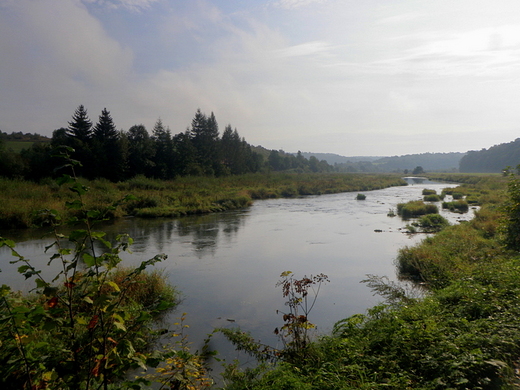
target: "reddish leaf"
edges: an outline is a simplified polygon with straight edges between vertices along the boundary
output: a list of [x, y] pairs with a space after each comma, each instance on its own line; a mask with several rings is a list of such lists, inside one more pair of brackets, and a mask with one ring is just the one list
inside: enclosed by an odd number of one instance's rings
[[90, 321], [87, 327], [90, 330], [94, 328], [97, 324], [99, 316], [98, 315], [94, 315]]

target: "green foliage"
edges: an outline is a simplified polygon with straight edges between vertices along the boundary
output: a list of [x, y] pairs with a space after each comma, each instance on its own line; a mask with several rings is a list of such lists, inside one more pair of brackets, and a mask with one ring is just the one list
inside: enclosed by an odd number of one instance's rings
[[[151, 218], [156, 217], [174, 217], [191, 214], [199, 214], [248, 207], [254, 199], [276, 198], [283, 196], [291, 197], [305, 195], [376, 189], [405, 184], [397, 175], [323, 174], [295, 174], [277, 173], [275, 174], [252, 174], [222, 177], [180, 177], [174, 180], [159, 180], [140, 175], [123, 182], [114, 183], [106, 179], [89, 180], [77, 179], [82, 185], [90, 188], [82, 197], [87, 208], [97, 210], [103, 213], [105, 218], [113, 219], [128, 215]], [[65, 207], [65, 202], [74, 200], [74, 194], [65, 186], [58, 186], [54, 180], [49, 179], [37, 184], [32, 181], [0, 178], [0, 226], [7, 228], [25, 228], [40, 224], [42, 218], [40, 210], [45, 208], [55, 210], [64, 218], [76, 216], [77, 210]], [[125, 202], [120, 204], [119, 199], [125, 198], [129, 192], [134, 195]]]
[[364, 194], [357, 194], [356, 199], [357, 200], [364, 200], [366, 199], [366, 195]]
[[438, 232], [448, 226], [449, 226], [448, 220], [438, 214], [430, 214], [419, 217], [418, 224], [421, 228], [423, 232]]
[[[71, 176], [63, 175], [58, 182], [75, 194], [75, 199], [67, 202], [67, 207], [75, 211], [75, 217], [66, 221], [54, 210], [43, 211], [45, 221], [52, 227], [54, 242], [45, 248], [50, 257], [49, 264], [60, 262], [59, 273], [50, 280], [44, 278], [41, 271], [19, 252], [11, 240], [0, 238], [0, 247], [9, 247], [14, 258], [11, 263], [18, 265], [18, 272], [27, 279], [33, 278], [35, 285], [30, 294], [15, 292], [4, 284], [0, 290], [0, 381], [3, 389], [135, 389], [151, 383], [151, 379], [160, 383], [180, 383], [186, 388], [203, 388], [209, 384], [200, 356], [192, 355], [185, 349], [169, 348], [163, 352], [150, 350], [150, 344], [161, 331], [154, 329], [154, 321], [176, 304], [176, 293], [158, 272], [148, 273], [147, 268], [165, 259], [166, 255], [158, 255], [133, 269], [120, 268], [120, 253], [129, 250], [133, 240], [124, 234], [118, 236], [114, 242], [107, 241], [103, 232], [93, 230], [93, 225], [104, 218], [103, 212], [86, 208], [84, 198], [89, 189]], [[163, 365], [153, 378], [140, 377], [131, 380], [128, 373], [158, 366], [162, 361]], [[169, 367], [182, 363], [187, 368], [173, 381]], [[66, 235], [58, 231], [62, 221], [80, 226]], [[75, 161], [69, 160], [74, 172]]]
[[483, 173], [502, 173], [505, 167], [516, 167], [518, 163], [518, 158], [520, 146], [520, 141], [518, 138], [511, 142], [495, 145], [487, 149], [483, 149], [478, 151], [470, 151], [460, 160], [459, 169], [460, 172]]
[[464, 213], [468, 212], [469, 208], [468, 202], [464, 200], [455, 200], [457, 201], [447, 202], [443, 202], [442, 204], [442, 208], [444, 209], [448, 209], [453, 212]]
[[[404, 248], [399, 252], [398, 265], [401, 277], [413, 277], [420, 282], [410, 289], [408, 285], [370, 274], [364, 282], [384, 299], [383, 303], [370, 309], [366, 314], [357, 314], [337, 322], [332, 333], [314, 340], [307, 346], [311, 352], [305, 358], [285, 359], [274, 365], [264, 363], [253, 369], [239, 370], [237, 364], [228, 366], [225, 377], [232, 382], [225, 388], [232, 389], [311, 389], [315, 390], [364, 389], [439, 389], [513, 389], [517, 383], [516, 367], [520, 350], [518, 318], [520, 314], [520, 258], [517, 253], [506, 250], [500, 243], [498, 232], [502, 217], [494, 202], [483, 204], [471, 221], [447, 227], [435, 235], [427, 238], [418, 245]], [[476, 182], [482, 192], [497, 184], [486, 179], [486, 184]], [[433, 223], [441, 221], [433, 214], [423, 217]], [[510, 203], [506, 211], [515, 212], [516, 203]], [[506, 224], [518, 225], [518, 221], [506, 220]], [[520, 187], [513, 186], [514, 197]]]
[[416, 175], [421, 174], [425, 173], [424, 172], [424, 170], [422, 166], [418, 166], [413, 169], [412, 174]]
[[437, 202], [442, 200], [442, 199], [439, 195], [435, 194], [428, 194], [430, 195], [425, 195], [423, 198], [424, 201], [431, 202]]
[[503, 206], [503, 208], [505, 215], [505, 222], [502, 227], [503, 233], [503, 240], [506, 246], [511, 249], [516, 251], [520, 251], [520, 181], [516, 175], [509, 175], [508, 192], [509, 197]]
[[423, 195], [433, 195], [437, 194], [436, 190], [430, 189], [425, 189], [427, 188], [423, 189], [422, 194]]
[[426, 204], [422, 201], [410, 201], [406, 203], [401, 203], [397, 204], [397, 212], [403, 219], [407, 219], [417, 217], [422, 215], [431, 214], [438, 214], [438, 206], [431, 204]]

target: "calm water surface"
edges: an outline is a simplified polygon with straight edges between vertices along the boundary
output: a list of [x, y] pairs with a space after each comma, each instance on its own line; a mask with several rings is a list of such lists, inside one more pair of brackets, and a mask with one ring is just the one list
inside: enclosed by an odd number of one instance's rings
[[[256, 201], [252, 207], [242, 210], [171, 220], [126, 219], [104, 228], [109, 234], [128, 233], [134, 238], [133, 253], [123, 255], [126, 264], [137, 264], [159, 253], [167, 253], [168, 259], [157, 266], [166, 270], [172, 283], [182, 292], [183, 302], [171, 318], [174, 323], [182, 312], [187, 312], [188, 335], [196, 346], [215, 327], [239, 326], [263, 342], [276, 346], [279, 342], [273, 332], [274, 328], [282, 324], [281, 315], [275, 311], [285, 309], [280, 289], [274, 288], [281, 272], [291, 270], [298, 279], [306, 275], [327, 274], [331, 282], [322, 287], [317, 303], [310, 316], [311, 322], [317, 324], [319, 332], [329, 332], [335, 322], [356, 313], [362, 313], [382, 300], [360, 281], [369, 273], [396, 279], [394, 261], [399, 248], [417, 243], [424, 235], [409, 236], [400, 231], [407, 224], [398, 217], [388, 217], [387, 213], [399, 203], [422, 198], [421, 192], [425, 188], [440, 190], [451, 185], [427, 182], [366, 192], [366, 201], [355, 201], [356, 192], [299, 198]], [[36, 264], [46, 264], [49, 256], [41, 253], [51, 240], [19, 237], [18, 250]], [[7, 264], [11, 259], [8, 251], [3, 247], [0, 251], [0, 283], [10, 284], [14, 288], [27, 289], [30, 284], [17, 274], [14, 266]], [[454, 224], [460, 219], [467, 220], [474, 215], [472, 211], [464, 215], [444, 213]]]

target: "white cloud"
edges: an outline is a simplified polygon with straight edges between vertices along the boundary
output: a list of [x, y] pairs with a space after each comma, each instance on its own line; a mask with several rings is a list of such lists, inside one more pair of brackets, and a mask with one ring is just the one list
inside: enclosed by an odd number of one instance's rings
[[278, 53], [283, 57], [289, 57], [310, 56], [320, 54], [328, 54], [333, 47], [329, 43], [321, 41], [313, 41], [297, 45], [292, 46], [279, 50]]
[[126, 9], [137, 12], [146, 9], [150, 8], [152, 5], [161, 0], [80, 0], [85, 3], [94, 4], [111, 9]]
[[18, 127], [28, 120], [20, 120], [30, 112], [32, 131], [38, 131], [61, 123], [66, 124], [71, 111], [79, 104], [95, 101], [114, 101], [119, 94], [124, 94], [125, 85], [132, 76], [132, 53], [107, 36], [101, 24], [89, 14], [82, 4], [73, 0], [18, 0], [0, 14], [0, 50], [2, 57], [0, 64], [0, 86], [4, 92], [0, 98], [4, 109], [9, 111], [9, 115], [3, 115], [2, 127], [9, 129], [27, 131]]
[[293, 9], [302, 7], [307, 6], [313, 4], [322, 4], [327, 2], [331, 0], [277, 0], [279, 1], [274, 1], [272, 4], [277, 7], [285, 9]]

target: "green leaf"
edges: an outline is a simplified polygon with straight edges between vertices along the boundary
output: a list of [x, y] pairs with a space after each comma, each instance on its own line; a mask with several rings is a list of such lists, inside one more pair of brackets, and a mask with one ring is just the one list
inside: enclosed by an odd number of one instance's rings
[[126, 328], [124, 324], [120, 322], [116, 321], [114, 321], [114, 326], [119, 329], [126, 332], [127, 329]]
[[35, 281], [37, 288], [46, 288], [50, 285], [48, 283], [40, 279], [36, 279]]
[[84, 262], [87, 267], [92, 267], [96, 265], [96, 258], [89, 254], [88, 253], [84, 253], [82, 257]]
[[91, 237], [95, 239], [98, 239], [103, 237], [107, 234], [104, 232], [91, 232]]
[[[56, 179], [56, 183], [59, 185], [73, 183], [76, 181], [69, 175], [65, 174], [60, 177]], [[58, 170], [62, 168], [71, 166], [70, 164], [66, 164], [66, 165], [57, 168], [54, 170]]]
[[102, 215], [101, 211], [97, 210], [89, 210], [87, 213], [87, 217], [93, 219], [99, 219], [103, 216]]
[[12, 249], [13, 248], [15, 247], [15, 242], [11, 240], [0, 237], [0, 247], [6, 246]]
[[33, 267], [29, 266], [30, 265], [23, 265], [17, 268], [19, 269], [17, 271], [22, 274]]
[[81, 239], [85, 238], [87, 235], [87, 231], [83, 229], [73, 230], [69, 235], [69, 240], [75, 242], [79, 241]]
[[119, 292], [121, 291], [119, 287], [116, 283], [112, 281], [108, 281], [107, 284], [111, 286], [115, 291]]
[[79, 195], [84, 195], [87, 193], [88, 189], [89, 188], [83, 185], [78, 182], [75, 182], [69, 189], [73, 192], [77, 193]]
[[81, 209], [83, 206], [83, 202], [80, 202], [82, 201], [75, 199], [77, 200], [71, 201], [67, 201], [65, 204], [68, 209], [72, 209], [74, 210]]

